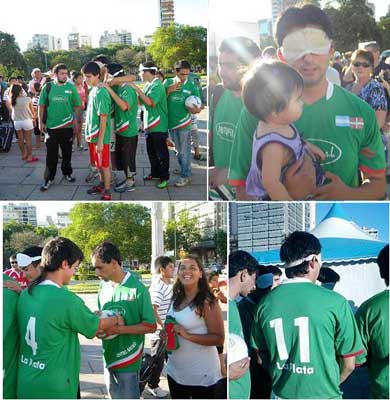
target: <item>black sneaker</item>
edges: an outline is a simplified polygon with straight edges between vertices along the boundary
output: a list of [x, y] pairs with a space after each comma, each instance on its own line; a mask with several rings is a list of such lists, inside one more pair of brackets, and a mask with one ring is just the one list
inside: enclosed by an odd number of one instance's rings
[[53, 183], [53, 181], [51, 180], [46, 180], [42, 186], [40, 187], [40, 191], [47, 191], [49, 188]]
[[76, 179], [70, 174], [66, 175], [64, 175], [64, 177], [67, 181], [71, 183], [75, 182]]

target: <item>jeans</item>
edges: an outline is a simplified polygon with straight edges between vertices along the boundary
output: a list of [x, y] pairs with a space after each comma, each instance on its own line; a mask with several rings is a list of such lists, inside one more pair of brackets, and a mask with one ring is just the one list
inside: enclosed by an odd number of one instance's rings
[[105, 381], [107, 389], [110, 395], [111, 399], [140, 399], [139, 382], [139, 371], [135, 372], [118, 372], [112, 369], [105, 368], [104, 373]]
[[191, 170], [191, 131], [190, 126], [182, 129], [175, 129], [170, 131], [170, 134], [175, 144], [175, 147], [177, 151], [177, 155], [178, 161], [181, 171], [181, 177], [186, 178], [190, 177], [192, 175]]

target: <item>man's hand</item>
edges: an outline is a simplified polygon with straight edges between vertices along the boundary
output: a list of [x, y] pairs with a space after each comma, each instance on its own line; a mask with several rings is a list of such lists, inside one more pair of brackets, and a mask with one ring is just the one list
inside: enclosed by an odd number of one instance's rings
[[228, 169], [226, 168], [218, 168], [214, 167], [209, 169], [209, 181], [210, 187], [215, 187], [220, 186], [226, 184], [228, 184]]
[[315, 200], [344, 200], [348, 198], [348, 186], [346, 186], [338, 176], [330, 172], [325, 173], [326, 178], [330, 179], [331, 182], [322, 186], [317, 188], [314, 196]]
[[3, 282], [3, 286], [17, 293], [21, 293], [22, 291], [22, 289], [18, 282], [14, 281], [7, 280]]
[[241, 360], [239, 360], [231, 364], [230, 363], [228, 367], [229, 373], [229, 380], [236, 380], [240, 378], [248, 371], [250, 364], [250, 358], [248, 357]]
[[197, 114], [201, 112], [202, 111], [202, 107], [198, 107], [194, 106], [195, 107], [187, 107], [187, 108], [191, 114]]
[[42, 123], [44, 122], [39, 120], [39, 128], [40, 132], [44, 133], [45, 131], [46, 133], [46, 127], [45, 123]]
[[103, 151], [104, 146], [103, 141], [104, 140], [100, 140], [100, 137], [97, 143], [97, 151], [101, 157], [101, 154]]

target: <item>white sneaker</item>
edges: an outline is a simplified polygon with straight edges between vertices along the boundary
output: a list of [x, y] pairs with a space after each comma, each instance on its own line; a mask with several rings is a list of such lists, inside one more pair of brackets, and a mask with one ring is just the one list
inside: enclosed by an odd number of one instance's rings
[[182, 177], [178, 179], [174, 185], [177, 187], [182, 187], [190, 184], [191, 182], [190, 178], [186, 178]]
[[153, 396], [159, 398], [163, 398], [167, 397], [168, 393], [168, 391], [166, 391], [158, 386], [159, 387], [154, 388], [150, 388], [148, 384], [146, 387], [146, 390]]

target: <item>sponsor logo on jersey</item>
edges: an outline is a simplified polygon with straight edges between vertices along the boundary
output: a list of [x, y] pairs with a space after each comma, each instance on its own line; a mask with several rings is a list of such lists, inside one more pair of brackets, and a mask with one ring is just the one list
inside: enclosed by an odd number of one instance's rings
[[315, 138], [308, 138], [307, 140], [311, 143], [318, 146], [324, 152], [326, 156], [325, 160], [321, 162], [322, 166], [331, 164], [337, 162], [342, 156], [342, 151], [340, 147], [336, 144], [333, 142]]
[[21, 355], [21, 363], [33, 368], [41, 370], [44, 370], [46, 366], [46, 364], [39, 361], [35, 361], [31, 358], [24, 357], [22, 353]]
[[295, 374], [300, 374], [309, 375], [314, 374], [314, 367], [300, 366], [298, 366], [293, 363], [288, 363], [282, 364], [277, 361], [277, 368], [280, 370], [287, 370]]
[[72, 91], [70, 90], [65, 90], [64, 92], [67, 94], [72, 94]]
[[235, 125], [231, 123], [227, 122], [220, 122], [222, 123], [217, 123], [216, 128], [216, 130], [215, 134], [222, 140], [224, 140], [232, 143], [234, 138], [234, 135]]

